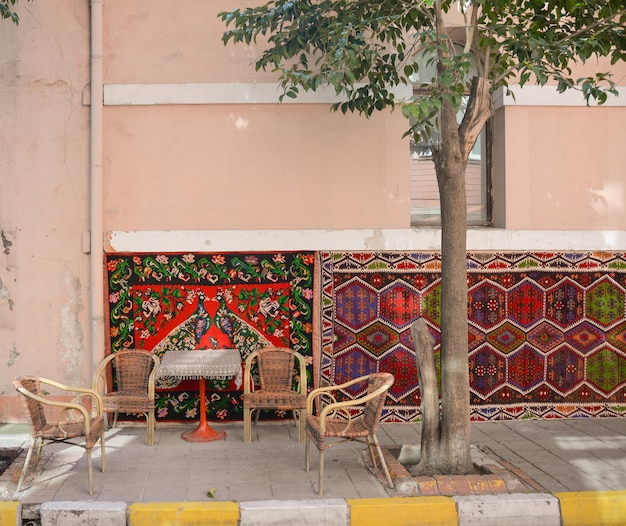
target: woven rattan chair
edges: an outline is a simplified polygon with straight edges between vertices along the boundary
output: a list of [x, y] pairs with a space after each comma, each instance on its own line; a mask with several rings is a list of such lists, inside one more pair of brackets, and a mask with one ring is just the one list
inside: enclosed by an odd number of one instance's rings
[[[318, 494], [323, 496], [324, 453], [326, 449], [347, 441], [359, 441], [367, 444], [374, 469], [377, 469], [377, 456], [390, 488], [394, 487], [376, 435], [388, 390], [394, 384], [394, 376], [389, 373], [374, 373], [357, 378], [343, 384], [323, 387], [313, 390], [307, 398], [305, 468], [308, 473], [310, 466], [310, 441], [314, 443], [319, 451], [319, 471]], [[357, 399], [337, 403], [332, 392], [362, 382], [368, 382], [367, 394]], [[354, 409], [365, 406], [360, 418], [353, 418]], [[318, 404], [319, 415], [313, 415], [313, 404]]]
[[[102, 414], [102, 400], [97, 393], [89, 389], [69, 387], [48, 379], [31, 376], [24, 376], [14, 379], [13, 384], [22, 397], [29, 419], [32, 439], [17, 487], [17, 492], [20, 491], [29, 467], [33, 451], [37, 447], [35, 468], [39, 462], [43, 446], [52, 442], [62, 442], [81, 446], [87, 451], [89, 495], [93, 494], [92, 450], [99, 439], [101, 444], [101, 471], [105, 471], [104, 418]], [[41, 384], [75, 395], [71, 402], [61, 401], [43, 395]], [[84, 436], [85, 444], [77, 443], [71, 440]], [[57, 419], [51, 423], [52, 414]]]
[[[304, 357], [293, 349], [276, 347], [266, 347], [253, 352], [245, 360], [244, 377], [243, 411], [244, 421], [244, 442], [251, 442], [252, 437], [251, 422], [252, 412], [257, 411], [256, 418], [257, 422], [260, 410], [279, 410], [292, 411], [295, 421], [297, 419], [299, 442], [304, 442], [305, 433], [306, 401], [306, 368]], [[253, 368], [255, 361], [258, 367], [259, 389], [255, 390]], [[294, 381], [298, 381], [298, 389], [294, 390]], [[296, 359], [298, 363], [298, 369], [294, 368]], [[299, 377], [295, 378], [296, 370]]]
[[151, 352], [140, 350], [129, 349], [115, 352], [105, 358], [94, 375], [92, 389], [102, 393], [104, 413], [113, 412], [114, 416], [113, 427], [117, 427], [118, 413], [137, 414], [145, 414], [147, 422], [146, 441], [148, 446], [153, 446], [155, 425], [155, 380], [160, 363], [159, 358]]

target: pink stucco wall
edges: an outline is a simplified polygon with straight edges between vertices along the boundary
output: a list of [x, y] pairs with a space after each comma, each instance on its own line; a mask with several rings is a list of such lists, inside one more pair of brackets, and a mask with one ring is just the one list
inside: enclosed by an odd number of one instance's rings
[[21, 374], [37, 374], [75, 385], [89, 383], [89, 259], [83, 250], [83, 233], [89, 229], [89, 108], [82, 105], [82, 92], [89, 82], [89, 7], [87, 2], [20, 2], [17, 7], [22, 22], [18, 27], [0, 19], [0, 235], [2, 242], [0, 259], [0, 422], [23, 417], [11, 384], [13, 378]]
[[511, 106], [506, 109], [505, 167], [506, 175], [506, 228], [571, 230], [591, 228], [596, 229], [624, 229], [626, 225], [624, 214], [626, 207], [626, 183], [624, 176], [626, 165], [626, 150], [623, 146], [626, 139], [626, 107], [538, 107], [532, 108]]
[[[105, 301], [102, 290], [92, 291], [89, 277], [90, 183], [90, 126], [99, 126], [103, 136], [103, 233], [210, 229], [243, 231], [240, 247], [264, 229], [292, 230], [307, 244], [306, 229], [332, 233], [340, 249], [374, 229], [397, 231], [395, 249], [423, 249], [409, 225], [409, 145], [400, 138], [406, 124], [399, 112], [378, 115], [369, 120], [329, 112], [329, 104], [262, 104], [106, 105], [102, 123], [90, 123], [88, 99], [90, 76], [90, 7], [88, 1], [18, 2], [22, 22], [18, 28], [3, 20], [0, 35], [0, 230], [0, 422], [20, 417], [10, 381], [26, 371], [75, 384], [88, 384], [92, 368], [91, 297]], [[610, 107], [507, 105], [497, 111], [494, 152], [495, 225], [512, 231], [575, 230], [595, 233], [625, 230], [626, 106], [622, 103]], [[252, 65], [258, 49], [223, 45], [217, 12], [248, 2], [193, 0], [175, 6], [164, 0], [104, 1], [104, 84], [265, 83], [276, 81], [271, 73], [255, 72]], [[616, 79], [626, 85], [625, 65], [616, 66]], [[102, 249], [98, 236], [91, 241], [97, 257]], [[317, 236], [315, 248], [323, 247], [325, 236]], [[487, 239], [494, 231], [484, 230]]]
[[105, 229], [111, 230], [225, 229], [380, 228], [409, 227], [407, 144], [401, 140], [403, 120], [396, 115], [378, 115], [369, 120], [329, 112], [327, 105], [288, 106], [264, 105], [227, 105], [223, 106], [143, 107], [114, 107], [105, 110]]
[[[357, 116], [332, 115], [326, 105], [228, 105], [120, 107], [105, 107], [105, 229], [112, 230], [335, 228], [407, 228], [409, 224], [407, 144], [400, 137], [407, 124], [398, 112], [367, 121]], [[621, 214], [626, 190], [619, 180], [625, 164], [623, 149], [616, 147], [626, 138], [624, 107], [585, 108], [581, 95], [572, 106], [506, 106], [495, 125], [494, 172], [494, 226], [510, 229], [623, 229]], [[233, 2], [192, 0], [184, 10], [166, 13], [165, 3], [140, 0], [131, 5], [120, 0], [107, 2], [105, 14], [105, 84], [271, 82], [276, 78], [269, 72], [254, 72], [253, 62], [260, 48], [221, 44], [224, 27], [216, 13], [234, 8]], [[611, 66], [606, 62], [574, 66], [575, 77]], [[626, 65], [612, 66], [617, 82], [625, 81]], [[238, 189], [236, 203], [227, 197], [234, 185]], [[137, 191], [143, 195], [141, 208], [137, 206]], [[171, 211], [166, 217], [158, 212], [165, 206]], [[232, 213], [234, 209], [245, 210], [245, 214]], [[298, 203], [298, 194], [308, 198]], [[185, 199], [171, 199], [185, 193]]]
[[[113, 107], [105, 107], [105, 230], [185, 229], [386, 228], [409, 227], [407, 142], [401, 139], [406, 122], [399, 111], [367, 119], [329, 112], [329, 104], [289, 105], [268, 104]], [[225, 27], [216, 14], [234, 7], [232, 2], [192, 0], [182, 10], [167, 10], [148, 0], [129, 3], [118, 0], [106, 3], [105, 22], [105, 83], [269, 82], [277, 79], [271, 73], [255, 73], [252, 64], [258, 50], [244, 46], [224, 46], [220, 40]]]
[[270, 73], [256, 73], [251, 65], [257, 54], [256, 47], [236, 46], [224, 46], [220, 40], [226, 26], [217, 17], [218, 12], [231, 10], [239, 6], [252, 5], [259, 2], [234, 2], [226, 0], [187, 0], [184, 5], [174, 9], [165, 1], [136, 0], [130, 3], [119, 0], [107, 0], [105, 8], [104, 44], [105, 48], [105, 83], [225, 82], [268, 81], [276, 78]]

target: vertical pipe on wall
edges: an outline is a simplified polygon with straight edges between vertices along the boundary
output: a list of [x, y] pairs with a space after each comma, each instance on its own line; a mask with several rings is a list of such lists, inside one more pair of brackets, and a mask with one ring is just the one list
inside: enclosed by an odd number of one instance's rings
[[104, 357], [104, 303], [103, 250], [103, 185], [102, 181], [103, 161], [103, 6], [103, 0], [91, 0], [91, 22], [90, 63], [91, 67], [90, 78], [90, 226], [90, 294], [91, 332], [90, 375], [93, 374], [95, 366]]

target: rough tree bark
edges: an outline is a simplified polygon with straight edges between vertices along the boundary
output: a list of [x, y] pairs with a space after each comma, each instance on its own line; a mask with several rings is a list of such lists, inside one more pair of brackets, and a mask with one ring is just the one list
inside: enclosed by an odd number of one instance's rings
[[[422, 400], [422, 413], [424, 420], [420, 460], [411, 472], [423, 474], [435, 473], [460, 474], [472, 473], [473, 467], [470, 454], [469, 381], [467, 334], [467, 322], [466, 215], [465, 171], [469, 154], [478, 134], [491, 114], [491, 101], [488, 81], [477, 76], [473, 80], [467, 109], [461, 125], [457, 124], [456, 111], [449, 102], [444, 101], [439, 117], [440, 144], [433, 154], [440, 196], [442, 233], [441, 312], [440, 322], [442, 337], [440, 352], [441, 366], [441, 410], [435, 378], [434, 385], [435, 395], [432, 394], [433, 382], [427, 370], [435, 367], [429, 361], [434, 360], [432, 346], [429, 355], [425, 349], [417, 350], [418, 346], [425, 347], [422, 334], [414, 334], [421, 392], [427, 398]], [[437, 417], [437, 424], [430, 423]]]
[[438, 457], [438, 449], [440, 430], [439, 393], [437, 382], [434, 351], [435, 341], [424, 320], [420, 318], [411, 325], [411, 334], [415, 349], [421, 398], [422, 427], [420, 451], [420, 456], [408, 459], [407, 464], [417, 464], [409, 469], [412, 474], [436, 474], [436, 467], [428, 463]]

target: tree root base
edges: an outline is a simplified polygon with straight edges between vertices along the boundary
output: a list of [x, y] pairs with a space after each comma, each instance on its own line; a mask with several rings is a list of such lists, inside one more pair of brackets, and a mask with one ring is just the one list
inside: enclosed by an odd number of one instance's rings
[[419, 445], [403, 445], [397, 455], [398, 461], [408, 472], [412, 476], [460, 475], [471, 475], [475, 474], [482, 475], [491, 473], [489, 469], [482, 465], [480, 451], [476, 447], [471, 446], [472, 457], [476, 457], [469, 467], [461, 469], [453, 469], [448, 466], [444, 467], [439, 466], [434, 463], [421, 464], [421, 449]]

